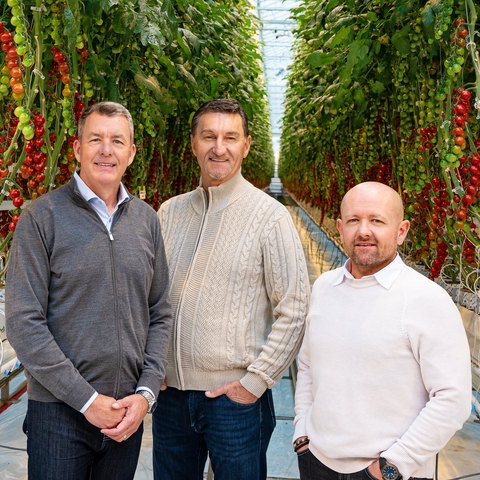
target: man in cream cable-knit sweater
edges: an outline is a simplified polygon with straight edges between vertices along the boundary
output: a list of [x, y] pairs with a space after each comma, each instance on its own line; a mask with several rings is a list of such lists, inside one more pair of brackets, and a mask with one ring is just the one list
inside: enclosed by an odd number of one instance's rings
[[433, 478], [434, 458], [468, 417], [471, 407], [471, 379], [469, 349], [463, 325], [457, 308], [444, 290], [403, 263], [397, 252], [397, 246], [403, 243], [409, 228], [409, 222], [404, 220], [401, 198], [393, 189], [379, 183], [369, 182], [355, 186], [344, 197], [341, 208], [341, 219], [337, 223], [343, 244], [350, 258], [343, 267], [324, 274], [314, 284], [305, 337], [299, 357], [299, 369], [296, 395], [294, 448], [297, 452], [302, 480], [329, 479], [370, 480], [375, 479], [394, 480], [400, 477]]
[[210, 455], [216, 480], [254, 480], [266, 478], [266, 449], [275, 424], [271, 388], [280, 380], [298, 352], [303, 335], [310, 290], [303, 250], [291, 217], [284, 206], [253, 186], [242, 177], [240, 167], [249, 150], [251, 139], [244, 109], [230, 98], [210, 101], [198, 110], [192, 120], [192, 148], [201, 168], [201, 184], [196, 190], [164, 202], [159, 211], [170, 275], [170, 291], [174, 321], [166, 375], [167, 389], [160, 393], [157, 409], [153, 417], [154, 473], [156, 480], [202, 480], [206, 457]]

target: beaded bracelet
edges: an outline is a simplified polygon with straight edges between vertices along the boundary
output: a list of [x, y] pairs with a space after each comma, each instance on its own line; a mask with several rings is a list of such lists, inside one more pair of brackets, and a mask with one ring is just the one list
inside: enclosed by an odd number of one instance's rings
[[295, 441], [293, 445], [294, 451], [296, 452], [302, 447], [309, 444], [309, 440], [308, 437], [306, 437]]

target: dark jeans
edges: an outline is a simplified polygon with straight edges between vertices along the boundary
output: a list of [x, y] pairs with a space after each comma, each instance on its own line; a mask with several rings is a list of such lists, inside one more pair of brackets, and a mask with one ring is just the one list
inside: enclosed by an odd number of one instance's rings
[[269, 441], [275, 426], [275, 416], [271, 391], [267, 390], [262, 397], [252, 404], [241, 404], [233, 401], [224, 395], [214, 399], [208, 399], [203, 391], [181, 391], [169, 387], [159, 395], [158, 406], [153, 415], [153, 463], [155, 480], [203, 480], [203, 473], [208, 454], [211, 459], [215, 480], [266, 480], [266, 453]]
[[63, 403], [52, 403], [29, 400], [27, 413], [23, 428], [27, 438], [28, 468], [28, 480], [130, 480], [134, 478], [140, 450], [143, 431], [143, 423], [136, 433], [123, 442], [119, 443], [103, 435], [98, 428], [90, 424], [82, 414]]
[[[341, 474], [329, 468], [321, 462], [307, 449], [297, 454], [301, 480], [379, 480], [371, 474], [367, 468], [359, 472], [348, 474]], [[412, 478], [409, 480], [433, 480], [431, 479], [410, 477]]]

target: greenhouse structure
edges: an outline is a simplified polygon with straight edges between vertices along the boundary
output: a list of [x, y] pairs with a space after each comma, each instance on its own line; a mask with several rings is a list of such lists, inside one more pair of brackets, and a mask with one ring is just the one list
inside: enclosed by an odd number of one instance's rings
[[480, 478], [480, 2], [468, 0], [0, 0], [0, 480], [151, 480], [312, 480], [434, 480]]

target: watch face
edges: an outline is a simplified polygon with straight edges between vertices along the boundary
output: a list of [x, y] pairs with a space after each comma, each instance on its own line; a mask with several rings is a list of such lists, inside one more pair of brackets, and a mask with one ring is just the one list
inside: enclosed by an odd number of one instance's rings
[[393, 480], [395, 480], [398, 476], [398, 472], [396, 468], [394, 466], [390, 465], [385, 465], [382, 470], [382, 475], [384, 479]]

